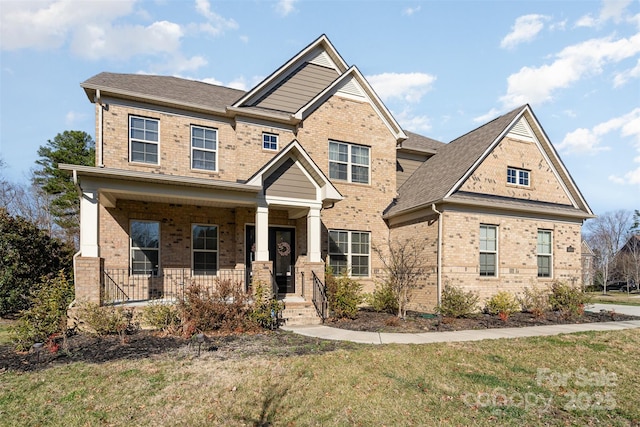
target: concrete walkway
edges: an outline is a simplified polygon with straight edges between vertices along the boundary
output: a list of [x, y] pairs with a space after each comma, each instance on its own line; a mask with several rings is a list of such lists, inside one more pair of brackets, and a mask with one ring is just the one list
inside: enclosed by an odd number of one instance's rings
[[[445, 342], [475, 341], [489, 339], [530, 337], [539, 336], [545, 336], [590, 331], [611, 331], [636, 328], [640, 328], [640, 320], [628, 321], [604, 322], [593, 323], [552, 325], [513, 328], [503, 328], [461, 331], [413, 333], [386, 333], [353, 331], [321, 325], [299, 326], [285, 326], [281, 328], [302, 335], [330, 340], [349, 341], [357, 343], [374, 344], [423, 344]], [[586, 308], [588, 311], [597, 312], [601, 310], [613, 310], [617, 313], [640, 316], [640, 306], [629, 306], [605, 304], [594, 304]]]

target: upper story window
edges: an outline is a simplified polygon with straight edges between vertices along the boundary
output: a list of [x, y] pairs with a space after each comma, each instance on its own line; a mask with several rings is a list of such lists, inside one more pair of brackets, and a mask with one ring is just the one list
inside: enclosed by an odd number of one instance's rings
[[192, 267], [194, 275], [216, 275], [218, 268], [218, 227], [214, 225], [192, 225]]
[[329, 264], [334, 274], [346, 274], [348, 271], [352, 277], [369, 277], [370, 250], [370, 232], [365, 232], [353, 231], [329, 230]]
[[278, 135], [274, 134], [267, 133], [263, 133], [263, 141], [262, 145], [263, 149], [270, 150], [277, 150], [278, 148]]
[[159, 164], [158, 150], [159, 142], [159, 120], [146, 118], [142, 117], [130, 116], [130, 121], [129, 125], [130, 131], [130, 161], [153, 164]]
[[155, 221], [147, 221], [133, 220], [130, 225], [130, 262], [132, 274], [158, 275], [159, 265], [160, 223]]
[[538, 230], [537, 249], [538, 277], [552, 277], [552, 232], [549, 230]]
[[508, 167], [507, 172], [507, 183], [516, 185], [525, 186], [529, 186], [529, 179], [530, 171], [516, 168]]
[[341, 180], [354, 183], [360, 183], [369, 184], [370, 155], [370, 151], [369, 147], [361, 146], [352, 144], [330, 141], [329, 144], [329, 177], [332, 179]]
[[191, 126], [191, 147], [192, 169], [199, 169], [211, 171], [217, 171], [217, 147], [218, 143], [217, 138], [217, 129], [200, 127], [201, 126]]
[[479, 241], [480, 245], [480, 276], [496, 276], [497, 266], [497, 227], [494, 225], [480, 225], [480, 237]]

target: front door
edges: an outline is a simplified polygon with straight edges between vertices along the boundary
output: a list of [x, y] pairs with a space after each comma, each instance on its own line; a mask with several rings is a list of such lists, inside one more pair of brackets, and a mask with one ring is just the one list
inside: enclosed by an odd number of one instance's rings
[[269, 232], [269, 249], [270, 259], [273, 263], [273, 274], [278, 287], [278, 293], [295, 293], [295, 229], [289, 228], [270, 227]]

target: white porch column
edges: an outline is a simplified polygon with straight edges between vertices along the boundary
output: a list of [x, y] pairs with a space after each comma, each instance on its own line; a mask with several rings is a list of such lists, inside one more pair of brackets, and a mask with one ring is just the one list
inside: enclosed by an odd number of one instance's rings
[[308, 261], [314, 263], [321, 262], [321, 230], [320, 207], [310, 207], [307, 217], [307, 247]]
[[255, 261], [269, 261], [269, 250], [268, 246], [269, 234], [268, 207], [266, 206], [258, 206], [256, 210], [255, 224], [256, 232], [255, 238], [256, 242]]
[[97, 189], [83, 188], [80, 205], [80, 250], [83, 257], [99, 257], [99, 208], [98, 193]]

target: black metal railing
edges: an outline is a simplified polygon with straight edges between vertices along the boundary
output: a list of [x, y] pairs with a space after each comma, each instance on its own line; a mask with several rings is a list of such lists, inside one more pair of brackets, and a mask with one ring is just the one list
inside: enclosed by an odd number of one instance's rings
[[320, 280], [314, 272], [312, 272], [313, 286], [313, 295], [312, 300], [318, 314], [322, 320], [323, 323], [328, 316], [328, 301], [325, 284]]
[[270, 270], [269, 269], [271, 284], [272, 294], [272, 298], [278, 299], [278, 285], [274, 275], [272, 271]]
[[104, 287], [103, 292], [101, 296], [101, 300], [106, 303], [120, 303], [125, 302], [129, 300], [129, 296], [125, 292], [111, 276], [108, 271], [104, 270], [103, 279]]

